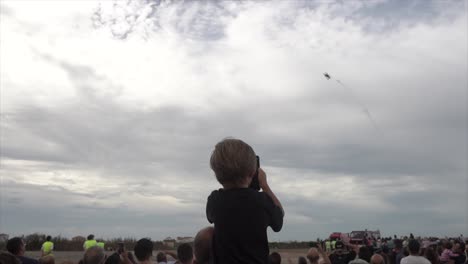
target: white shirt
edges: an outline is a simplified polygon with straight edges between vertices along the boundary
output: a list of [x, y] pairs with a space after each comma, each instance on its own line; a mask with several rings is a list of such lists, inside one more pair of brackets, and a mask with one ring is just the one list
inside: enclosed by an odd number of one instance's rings
[[401, 263], [399, 264], [431, 264], [431, 262], [424, 257], [420, 256], [415, 256], [412, 255], [405, 257], [401, 259]]

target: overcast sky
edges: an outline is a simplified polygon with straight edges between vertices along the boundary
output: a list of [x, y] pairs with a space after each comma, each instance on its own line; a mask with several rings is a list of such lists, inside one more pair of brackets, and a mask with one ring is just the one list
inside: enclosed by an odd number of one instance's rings
[[[192, 236], [201, 228], [208, 225], [205, 214], [206, 199], [212, 190], [220, 188], [209, 166], [209, 158], [215, 143], [230, 135], [248, 142], [260, 157], [272, 189], [283, 203], [286, 215], [281, 233], [268, 232], [270, 241], [322, 239], [334, 231], [349, 232], [353, 230], [380, 229], [383, 235], [468, 235], [467, 118], [467, 1], [296, 1], [218, 2], [131, 0], [127, 2], [61, 1], [2, 1], [0, 26], [1, 148], [0, 231], [12, 235], [36, 232], [67, 236], [94, 234], [105, 238], [126, 236], [162, 239], [168, 236]], [[364, 107], [368, 109], [377, 126], [367, 116]], [[328, 72], [333, 79], [325, 79], [322, 72]]]

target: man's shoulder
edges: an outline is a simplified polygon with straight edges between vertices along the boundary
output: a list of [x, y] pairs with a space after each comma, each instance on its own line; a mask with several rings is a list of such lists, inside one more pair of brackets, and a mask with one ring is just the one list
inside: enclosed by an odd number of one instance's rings
[[402, 264], [407, 263], [411, 262], [410, 261], [410, 257], [409, 259], [410, 256], [407, 256], [402, 258], [400, 263]]
[[23, 256], [18, 256], [18, 257], [22, 263], [23, 264], [38, 264], [39, 262], [38, 260], [31, 258]]
[[412, 255], [404, 257], [401, 260], [401, 264], [430, 264], [431, 262], [424, 257], [420, 256], [410, 256]]
[[348, 263], [359, 264], [368, 264], [368, 262], [362, 259], [357, 258], [357, 259], [352, 260]]

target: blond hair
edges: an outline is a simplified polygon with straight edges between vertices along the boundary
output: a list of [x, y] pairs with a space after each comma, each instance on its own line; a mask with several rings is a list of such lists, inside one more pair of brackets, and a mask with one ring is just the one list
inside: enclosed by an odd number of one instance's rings
[[227, 184], [239, 184], [243, 182], [245, 178], [246, 178], [256, 170], [256, 155], [251, 146], [241, 140], [232, 138], [227, 138], [216, 144], [215, 148], [212, 153], [210, 160], [210, 164], [211, 168], [215, 173], [217, 179], [222, 185]]

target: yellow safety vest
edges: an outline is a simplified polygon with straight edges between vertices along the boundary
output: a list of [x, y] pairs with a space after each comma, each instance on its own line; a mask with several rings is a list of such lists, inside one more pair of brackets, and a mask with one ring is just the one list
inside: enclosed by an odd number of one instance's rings
[[331, 250], [331, 242], [330, 241], [327, 241], [325, 242], [326, 250]]
[[337, 240], [333, 240], [331, 243], [332, 249], [335, 249], [336, 241]]
[[98, 246], [104, 249], [105, 244], [103, 243], [105, 242], [98, 242], [97, 245]]
[[43, 243], [42, 247], [43, 253], [44, 255], [48, 255], [51, 254], [51, 253], [53, 249], [53, 242], [49, 241], [47, 241]]
[[84, 246], [85, 250], [89, 249], [89, 248], [97, 245], [97, 241], [95, 240], [86, 240], [84, 244]]

